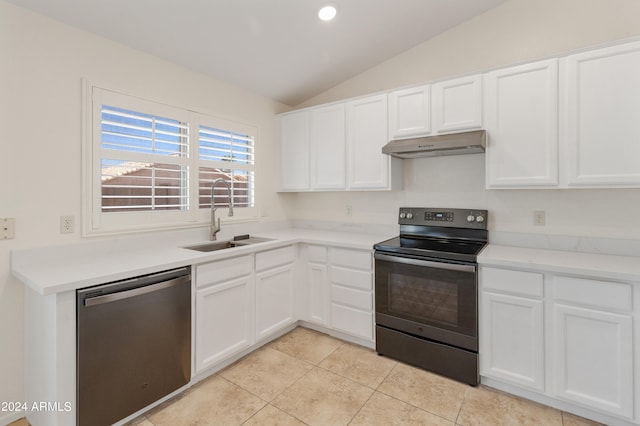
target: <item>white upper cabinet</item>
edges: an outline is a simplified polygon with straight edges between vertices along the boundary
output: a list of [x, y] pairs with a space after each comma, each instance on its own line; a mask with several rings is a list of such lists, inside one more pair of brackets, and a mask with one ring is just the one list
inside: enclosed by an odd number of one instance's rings
[[281, 162], [280, 167], [281, 189], [285, 191], [292, 191], [309, 189], [310, 184], [310, 178], [309, 163], [310, 159], [309, 136], [309, 125], [310, 115], [309, 111], [305, 110], [280, 116], [280, 154]]
[[400, 188], [401, 160], [381, 154], [381, 149], [389, 140], [419, 137], [484, 128], [487, 132], [486, 165], [486, 187], [490, 189], [529, 188], [609, 188], [640, 187], [640, 47], [640, 41], [636, 41], [487, 72], [413, 87], [284, 114], [280, 116], [281, 160], [281, 191], [341, 190], [387, 190]]
[[423, 85], [394, 91], [388, 94], [389, 106], [389, 140], [426, 136], [433, 133], [445, 133], [482, 128], [482, 80], [481, 75], [473, 75], [439, 82], [432, 85]]
[[338, 103], [323, 105], [280, 115], [281, 184], [279, 188], [283, 191], [372, 190], [384, 190], [395, 189], [401, 182], [399, 159], [391, 159], [380, 151], [387, 142], [388, 133], [387, 118], [387, 94]]
[[424, 85], [390, 92], [388, 96], [389, 120], [389, 140], [406, 138], [426, 135], [431, 132], [431, 106], [430, 85]]
[[494, 71], [485, 75], [485, 123], [489, 138], [486, 152], [487, 188], [534, 187], [558, 186], [558, 59], [552, 59]]
[[311, 145], [310, 159], [311, 189], [344, 189], [346, 182], [346, 167], [345, 160], [346, 154], [345, 137], [345, 107], [343, 103], [316, 108], [311, 110], [311, 122], [310, 133]]
[[400, 181], [399, 176], [392, 175], [392, 171], [398, 170], [390, 156], [381, 153], [382, 148], [387, 142], [388, 131], [387, 122], [387, 94], [382, 94], [354, 100], [347, 102], [347, 135], [348, 157], [348, 185], [350, 189], [370, 190], [391, 189]]
[[432, 86], [432, 108], [433, 128], [436, 133], [440, 133], [453, 132], [481, 128], [482, 124], [482, 80], [481, 75], [473, 75], [465, 77], [449, 80], [437, 83]]
[[562, 83], [564, 100], [562, 112], [562, 123], [567, 125], [561, 134], [566, 147], [567, 167], [566, 177], [568, 186], [640, 186], [640, 41], [586, 52], [568, 56], [562, 60]]

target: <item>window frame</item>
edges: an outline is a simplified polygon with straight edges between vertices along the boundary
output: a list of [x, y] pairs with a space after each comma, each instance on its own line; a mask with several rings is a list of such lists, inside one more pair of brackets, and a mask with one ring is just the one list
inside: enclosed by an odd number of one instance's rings
[[[245, 207], [234, 209], [234, 217], [227, 216], [226, 207], [218, 207], [218, 215], [224, 223], [232, 223], [258, 221], [258, 146], [259, 134], [257, 125], [211, 115], [128, 94], [100, 86], [83, 78], [82, 95], [83, 99], [82, 188], [82, 236], [90, 236], [200, 227], [210, 225], [210, 208], [199, 208], [199, 168], [202, 162], [199, 158], [199, 131], [201, 125], [223, 129], [230, 132], [252, 136], [254, 141], [253, 151], [254, 165], [248, 166], [238, 163], [229, 168], [242, 170], [253, 169], [253, 207]], [[101, 109], [103, 104], [134, 111], [178, 120], [187, 124], [188, 132], [187, 157], [172, 157], [169, 163], [184, 166], [187, 174], [188, 207], [184, 210], [163, 210], [102, 212], [101, 162], [104, 157], [101, 136]], [[138, 153], [132, 151], [125, 154], [135, 160], [155, 158], [164, 161], [167, 157], [156, 154]]]

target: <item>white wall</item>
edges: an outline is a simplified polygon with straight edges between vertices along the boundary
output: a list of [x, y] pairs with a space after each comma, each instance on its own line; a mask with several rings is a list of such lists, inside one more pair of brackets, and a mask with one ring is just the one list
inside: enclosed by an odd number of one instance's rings
[[[260, 132], [257, 150], [262, 162], [258, 174], [261, 192], [258, 202], [270, 212], [265, 221], [285, 220], [286, 200], [275, 193], [276, 183], [276, 155], [274, 149], [275, 126], [274, 113], [284, 110], [284, 106], [246, 91], [62, 24], [0, 0], [0, 218], [16, 217], [16, 239], [0, 241], [0, 401], [23, 401], [23, 285], [10, 275], [9, 264], [10, 249], [80, 242], [81, 194], [81, 77], [144, 97], [258, 125]], [[60, 215], [74, 215], [76, 219], [76, 234], [59, 235]], [[0, 413], [1, 425], [7, 413]]]
[[[640, 190], [484, 190], [484, 154], [466, 156], [404, 160], [405, 188], [402, 192], [306, 194], [295, 195], [295, 217], [303, 219], [388, 224], [396, 223], [396, 211], [401, 206], [484, 208], [490, 210], [490, 230], [499, 231], [640, 239], [640, 227], [637, 220], [640, 209]], [[424, 82], [525, 62], [603, 43], [640, 36], [640, 0], [511, 0], [351, 79], [300, 105], [308, 106]], [[533, 227], [533, 210], [545, 210], [547, 226]], [[353, 206], [352, 216], [346, 216], [346, 205]]]
[[[427, 159], [405, 160], [405, 190], [391, 193], [276, 194], [276, 161], [274, 148], [275, 121], [272, 115], [285, 107], [253, 94], [32, 13], [0, 0], [0, 217], [14, 217], [17, 221], [16, 239], [0, 242], [0, 401], [21, 401], [23, 397], [23, 287], [9, 272], [10, 249], [79, 242], [80, 234], [59, 235], [58, 216], [72, 214], [79, 220], [81, 215], [81, 77], [154, 99], [260, 125], [262, 165], [258, 175], [262, 185], [261, 206], [269, 209], [268, 221], [284, 220], [292, 207], [296, 218], [393, 225], [397, 208], [401, 205], [484, 207], [492, 211], [491, 229], [531, 232], [562, 233], [640, 238], [636, 212], [640, 210], [639, 190], [485, 191], [483, 155]], [[513, 63], [611, 40], [640, 35], [640, 3], [636, 0], [513, 0], [372, 69], [306, 103], [310, 105]], [[544, 229], [531, 227], [533, 208], [547, 210], [547, 225]], [[610, 218], [613, 210], [616, 218], [600, 225], [602, 216]], [[353, 205], [353, 216], [346, 217], [346, 205]]]

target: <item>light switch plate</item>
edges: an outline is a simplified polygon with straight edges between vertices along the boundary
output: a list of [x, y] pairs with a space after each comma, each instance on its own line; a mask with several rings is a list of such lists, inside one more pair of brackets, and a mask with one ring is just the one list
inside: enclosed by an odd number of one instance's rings
[[0, 218], [0, 239], [11, 239], [15, 238], [15, 218]]

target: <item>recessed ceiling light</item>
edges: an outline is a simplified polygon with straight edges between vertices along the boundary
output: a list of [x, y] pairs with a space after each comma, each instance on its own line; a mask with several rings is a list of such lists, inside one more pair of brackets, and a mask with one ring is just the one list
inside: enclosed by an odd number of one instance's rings
[[319, 10], [318, 15], [319, 19], [323, 20], [324, 21], [329, 21], [333, 19], [336, 15], [337, 12], [335, 7], [333, 6], [328, 5], [323, 7]]

